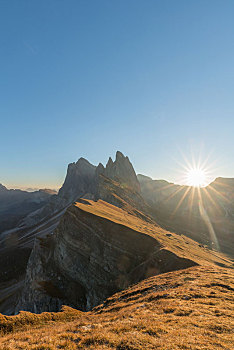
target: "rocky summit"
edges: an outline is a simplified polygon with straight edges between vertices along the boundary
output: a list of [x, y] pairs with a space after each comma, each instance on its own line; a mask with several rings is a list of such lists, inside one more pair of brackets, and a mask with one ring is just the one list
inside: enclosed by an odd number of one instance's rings
[[114, 162], [113, 162], [111, 158], [109, 158], [106, 168], [103, 174], [107, 177], [111, 179], [115, 180], [123, 185], [127, 186], [139, 192], [140, 190], [140, 185], [137, 178], [136, 174], [132, 165], [128, 158], [124, 156], [121, 152], [117, 151], [116, 154], [116, 158]]
[[82, 196], [83, 197], [91, 195], [95, 192], [94, 184], [96, 167], [83, 158], [80, 158], [76, 163], [72, 163], [68, 165], [67, 174], [64, 183], [62, 187], [59, 191], [58, 196], [65, 199], [69, 203]]
[[[57, 195], [49, 196], [47, 201], [34, 211], [32, 204], [29, 208], [29, 212], [22, 216], [18, 223], [12, 230], [3, 232], [0, 238], [1, 253], [0, 260], [0, 276], [4, 282], [0, 287], [2, 295], [2, 299], [0, 299], [0, 311], [7, 313], [15, 312], [14, 308], [23, 286], [24, 282], [28, 259], [34, 244], [35, 237], [42, 238], [53, 233], [64, 213], [69, 206], [76, 200], [82, 197], [95, 200], [102, 199], [108, 202], [131, 211], [136, 211], [144, 206], [139, 193], [139, 184], [134, 169], [128, 158], [124, 156], [121, 152], [117, 152], [115, 161], [110, 165], [110, 159], [105, 167], [101, 164], [96, 167], [83, 158], [81, 158], [75, 163], [68, 164], [67, 174], [63, 185]], [[12, 269], [12, 265], [17, 266], [17, 269]], [[9, 288], [13, 292], [9, 293]]]

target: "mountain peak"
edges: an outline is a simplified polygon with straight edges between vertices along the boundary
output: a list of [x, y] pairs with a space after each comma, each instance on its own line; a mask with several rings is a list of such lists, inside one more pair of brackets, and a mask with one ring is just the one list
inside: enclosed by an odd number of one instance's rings
[[124, 159], [129, 157], [125, 157], [122, 152], [118, 151], [116, 153], [116, 161], [119, 160]]
[[81, 157], [76, 163], [71, 163], [68, 165], [67, 174], [64, 183], [62, 187], [59, 191], [59, 196], [67, 199], [70, 203], [78, 198], [78, 197], [83, 196], [91, 191], [91, 190], [95, 176], [96, 167], [87, 160]]
[[116, 151], [116, 158], [114, 163], [110, 157], [107, 163], [104, 175], [112, 179], [130, 187], [139, 192], [140, 190], [140, 186], [134, 169], [128, 157], [125, 157], [120, 151]]
[[106, 165], [106, 167], [110, 167], [113, 163], [113, 161], [111, 157], [110, 156]]
[[140, 185], [133, 167], [128, 157], [124, 156], [124, 154], [117, 150], [115, 162], [110, 156], [105, 168], [100, 162], [97, 167], [93, 165], [87, 160], [83, 157], [79, 158], [77, 162], [71, 163], [68, 166], [67, 174], [64, 183], [62, 187], [59, 191], [59, 197], [67, 200], [71, 202], [75, 200], [79, 197], [89, 195], [93, 196], [97, 191], [97, 186], [98, 176], [102, 174], [107, 177], [118, 182], [123, 185], [131, 188], [135, 191], [140, 192]]
[[81, 156], [75, 164], [80, 166], [85, 165], [92, 165], [93, 166], [88, 160], [82, 157]]

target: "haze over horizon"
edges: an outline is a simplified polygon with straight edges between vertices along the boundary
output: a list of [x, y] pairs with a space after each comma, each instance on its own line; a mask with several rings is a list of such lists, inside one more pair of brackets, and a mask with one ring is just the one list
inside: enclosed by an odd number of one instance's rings
[[234, 66], [234, 28], [233, 23], [234, 3], [230, 1], [152, 1], [132, 0], [88, 2], [71, 0], [68, 4], [61, 1], [4, 1], [0, 2], [0, 39], [1, 61], [0, 107], [1, 123], [0, 137], [1, 155], [0, 169], [1, 173], [0, 182], [9, 188], [47, 187], [56, 188], [62, 186], [68, 163], [75, 162], [80, 157], [86, 157], [92, 164], [104, 163], [119, 150], [129, 157], [136, 171], [156, 179], [163, 179], [177, 183], [184, 183], [184, 166], [194, 160], [197, 165], [200, 156], [202, 164], [208, 157], [205, 167], [210, 168], [209, 180], [219, 177], [234, 177], [234, 150], [233, 146], [234, 114]]

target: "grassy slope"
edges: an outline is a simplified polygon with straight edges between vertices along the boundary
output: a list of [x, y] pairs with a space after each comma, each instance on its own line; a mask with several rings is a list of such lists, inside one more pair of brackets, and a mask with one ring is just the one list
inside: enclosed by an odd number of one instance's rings
[[133, 228], [137, 231], [154, 237], [166, 248], [181, 256], [192, 259], [201, 265], [199, 266], [155, 276], [141, 282], [107, 299], [104, 304], [97, 307], [91, 312], [85, 313], [66, 307], [62, 313], [44, 313], [39, 315], [23, 312], [16, 316], [6, 316], [0, 315], [0, 329], [2, 333], [0, 340], [0, 349], [118, 349], [172, 349], [231, 349], [233, 340], [234, 278], [232, 264], [228, 259], [216, 252], [212, 252], [186, 237], [167, 232], [151, 222], [147, 222], [105, 202], [101, 201], [96, 202], [86, 201], [86, 203], [77, 203], [76, 206], [92, 215], [97, 215], [126, 226]]
[[97, 307], [91, 312], [83, 313], [66, 307], [64, 312], [55, 314], [51, 313], [45, 313], [38, 315], [22, 312], [17, 316], [1, 317], [0, 324], [3, 331], [5, 325], [5, 332], [0, 339], [0, 349], [104, 349], [158, 349], [231, 349], [233, 339], [234, 277], [229, 269], [197, 266], [188, 269], [168, 273], [152, 277], [137, 284], [122, 292], [118, 293], [106, 300], [104, 304]]
[[205, 247], [201, 246], [200, 244], [185, 236], [170, 232], [163, 229], [152, 221], [147, 221], [138, 216], [132, 215], [128, 213], [124, 210], [101, 200], [95, 202], [91, 200], [83, 200], [83, 203], [78, 202], [74, 205], [81, 210], [92, 215], [98, 216], [130, 228], [141, 233], [154, 237], [163, 247], [171, 251], [181, 257], [187, 258], [192, 260], [199, 264], [211, 265], [216, 264], [228, 267], [233, 266], [233, 263], [224, 255], [215, 251], [211, 251]]

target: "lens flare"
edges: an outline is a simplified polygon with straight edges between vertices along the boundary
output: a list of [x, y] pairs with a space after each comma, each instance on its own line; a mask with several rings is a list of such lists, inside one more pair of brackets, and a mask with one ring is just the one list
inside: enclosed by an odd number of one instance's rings
[[200, 168], [193, 168], [189, 170], [188, 171], [186, 175], [186, 181], [188, 186], [199, 187], [204, 187], [207, 181], [206, 172]]
[[[210, 241], [212, 245], [212, 249], [219, 250], [219, 243], [215, 231], [215, 227], [214, 223], [216, 218], [213, 213], [218, 211], [222, 213], [223, 208], [216, 200], [217, 196], [223, 199], [222, 200], [228, 201], [224, 194], [213, 186], [214, 176], [218, 169], [215, 165], [217, 164], [217, 160], [210, 161], [210, 154], [202, 161], [201, 153], [196, 158], [192, 153], [188, 159], [181, 151], [180, 153], [184, 163], [175, 159], [176, 163], [180, 166], [179, 174], [177, 182], [181, 185], [165, 199], [165, 203], [173, 198], [174, 198], [175, 205], [174, 209], [171, 213], [170, 217], [171, 221], [175, 216], [180, 208], [183, 206], [184, 215], [188, 215], [188, 220], [194, 220], [199, 213], [207, 229], [208, 233], [210, 237]], [[165, 187], [175, 186], [170, 184]]]

